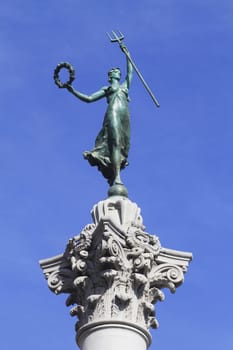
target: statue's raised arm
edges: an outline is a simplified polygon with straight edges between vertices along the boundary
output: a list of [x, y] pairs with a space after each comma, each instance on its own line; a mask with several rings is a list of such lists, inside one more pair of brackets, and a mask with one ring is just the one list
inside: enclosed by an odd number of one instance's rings
[[126, 85], [129, 90], [131, 84], [133, 73], [133, 67], [130, 58], [131, 57], [129, 52], [127, 48], [123, 42], [119, 42], [121, 43], [119, 44], [121, 49], [126, 55], [126, 64], [127, 74], [124, 82], [122, 83]]

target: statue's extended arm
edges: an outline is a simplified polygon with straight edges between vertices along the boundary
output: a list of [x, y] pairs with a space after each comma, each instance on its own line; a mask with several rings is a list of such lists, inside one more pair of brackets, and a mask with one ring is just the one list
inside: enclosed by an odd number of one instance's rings
[[66, 87], [68, 91], [72, 93], [75, 97], [79, 98], [80, 100], [88, 103], [96, 101], [106, 96], [105, 89], [103, 88], [96, 92], [90, 95], [88, 95], [81, 93], [73, 88], [71, 85], [67, 85]]
[[133, 67], [129, 59], [130, 55], [130, 54], [127, 48], [122, 41], [120, 44], [121, 51], [122, 50], [126, 56], [127, 73], [124, 83], [126, 83], [128, 89], [129, 88], [130, 88], [131, 83], [133, 74]]

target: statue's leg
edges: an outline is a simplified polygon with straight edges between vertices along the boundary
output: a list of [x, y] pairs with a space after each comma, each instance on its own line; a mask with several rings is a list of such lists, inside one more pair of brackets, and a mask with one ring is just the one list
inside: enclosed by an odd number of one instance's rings
[[112, 181], [111, 180], [112, 185], [117, 184], [122, 184], [121, 177], [120, 179], [121, 159], [121, 148], [119, 130], [118, 124], [119, 122], [117, 118], [114, 118], [114, 115], [112, 115], [111, 126], [109, 129], [109, 138], [108, 138], [110, 154], [111, 165], [113, 170], [113, 174], [114, 174]]
[[111, 159], [114, 175], [113, 184], [122, 184], [122, 182], [120, 177], [120, 173], [121, 155], [119, 145], [113, 145], [111, 155]]

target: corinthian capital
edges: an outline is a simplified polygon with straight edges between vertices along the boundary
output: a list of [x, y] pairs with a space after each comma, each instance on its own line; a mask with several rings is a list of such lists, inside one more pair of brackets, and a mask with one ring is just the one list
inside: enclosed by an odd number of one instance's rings
[[164, 299], [163, 288], [168, 288], [173, 293], [183, 282], [185, 273], [192, 257], [191, 253], [177, 251], [161, 247], [159, 237], [146, 233], [139, 207], [127, 198], [115, 196], [100, 202], [94, 206], [92, 211], [93, 223], [86, 225], [80, 234], [70, 239], [63, 254], [47, 259], [41, 260], [40, 264], [48, 283], [50, 290], [56, 294], [65, 293], [69, 295], [66, 302], [67, 307], [72, 305], [70, 313], [78, 318], [76, 325], [77, 332], [83, 326], [94, 322], [111, 321], [133, 323], [144, 329], [157, 328], [158, 324], [155, 315], [155, 303]]

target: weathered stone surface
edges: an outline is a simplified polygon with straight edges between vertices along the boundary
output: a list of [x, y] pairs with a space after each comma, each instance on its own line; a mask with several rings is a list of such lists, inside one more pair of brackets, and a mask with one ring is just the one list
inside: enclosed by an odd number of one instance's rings
[[158, 236], [146, 233], [139, 207], [125, 197], [113, 196], [95, 205], [92, 211], [93, 223], [86, 225], [80, 234], [70, 239], [63, 254], [47, 259], [41, 260], [40, 265], [48, 282], [49, 289], [56, 294], [63, 293], [69, 294], [65, 305], [69, 306], [73, 305], [70, 312], [72, 316], [77, 316], [78, 320], [76, 327], [78, 333], [84, 326], [101, 322], [118, 322], [134, 324], [143, 329], [147, 330], [151, 327], [158, 328], [158, 323], [155, 317], [155, 303], [164, 299], [163, 288], [168, 288], [173, 293], [183, 282], [185, 273], [193, 254], [164, 248], [161, 246]]

